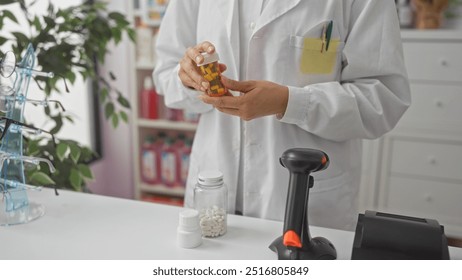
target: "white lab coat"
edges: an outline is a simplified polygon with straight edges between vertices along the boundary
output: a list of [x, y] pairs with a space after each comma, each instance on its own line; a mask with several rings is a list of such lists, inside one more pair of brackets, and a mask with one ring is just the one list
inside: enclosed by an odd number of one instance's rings
[[[171, 0], [161, 26], [156, 47], [158, 61], [154, 73], [157, 90], [164, 96], [166, 105], [173, 108], [185, 108], [201, 114], [193, 145], [185, 201], [186, 206], [192, 206], [193, 190], [199, 172], [208, 169], [218, 169], [223, 171], [228, 190], [229, 213], [234, 213], [241, 146], [240, 136], [244, 137], [243, 146], [244, 215], [283, 221], [285, 209], [289, 172], [278, 163], [280, 155], [289, 148], [309, 148], [320, 149], [328, 154], [331, 162], [328, 169], [314, 174], [315, 182], [309, 198], [309, 224], [344, 229], [353, 229], [357, 218], [357, 201], [361, 166], [361, 139], [371, 139], [379, 137], [393, 128], [410, 104], [410, 92], [404, 63], [398, 23], [394, 0], [269, 0], [261, 15], [256, 21], [251, 39], [248, 43], [250, 63], [242, 65], [239, 60], [238, 0]], [[219, 53], [221, 62], [227, 65], [226, 76], [233, 79], [248, 80], [269, 80], [289, 87], [289, 100], [285, 115], [280, 120], [274, 116], [268, 116], [245, 122], [242, 136], [239, 118], [222, 113], [197, 99], [198, 92], [184, 87], [178, 77], [179, 61], [188, 47], [193, 46], [203, 41], [211, 41]], [[301, 73], [300, 63], [305, 38], [320, 38], [324, 24], [331, 20], [335, 21], [331, 40], [339, 40], [334, 68], [327, 74]], [[247, 77], [238, 77], [240, 67], [247, 67]]]

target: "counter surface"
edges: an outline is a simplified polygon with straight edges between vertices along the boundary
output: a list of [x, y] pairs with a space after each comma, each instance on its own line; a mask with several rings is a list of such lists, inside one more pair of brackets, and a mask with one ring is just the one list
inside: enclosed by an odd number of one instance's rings
[[[282, 233], [282, 222], [273, 221], [232, 215], [228, 215], [228, 233], [218, 238], [204, 238], [201, 246], [193, 249], [183, 249], [176, 245], [176, 231], [179, 213], [183, 208], [150, 203], [60, 190], [60, 196], [55, 196], [53, 190], [46, 189], [41, 192], [29, 192], [30, 201], [42, 204], [47, 208], [44, 216], [27, 224], [4, 227], [0, 227], [0, 259], [133, 259], [220, 259], [276, 259], [276, 254], [268, 249], [269, 244]], [[337, 249], [338, 259], [350, 259], [354, 233], [350, 232], [316, 227], [310, 227], [312, 236], [323, 236], [330, 240]], [[450, 247], [450, 251], [452, 259], [462, 259], [462, 249]]]

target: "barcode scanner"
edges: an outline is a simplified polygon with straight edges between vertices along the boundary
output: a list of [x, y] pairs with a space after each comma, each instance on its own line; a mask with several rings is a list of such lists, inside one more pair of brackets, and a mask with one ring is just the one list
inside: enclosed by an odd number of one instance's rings
[[281, 165], [288, 169], [290, 173], [289, 183], [284, 222], [283, 235], [274, 240], [269, 247], [273, 251], [277, 253], [280, 260], [315, 259], [336, 259], [337, 256], [335, 248], [330, 241], [322, 237], [317, 237], [311, 238], [309, 231], [308, 216], [308, 207], [309, 189], [313, 187], [314, 183], [314, 179], [310, 174], [327, 168], [329, 164], [329, 159], [326, 153], [319, 150], [303, 148], [293, 148], [284, 152], [280, 158]]

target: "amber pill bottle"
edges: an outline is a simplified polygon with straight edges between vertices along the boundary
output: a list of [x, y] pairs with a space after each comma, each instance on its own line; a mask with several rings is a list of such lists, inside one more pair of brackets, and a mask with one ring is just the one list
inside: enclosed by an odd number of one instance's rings
[[221, 96], [225, 94], [226, 90], [221, 81], [221, 74], [218, 63], [219, 59], [219, 54], [215, 52], [210, 54], [208, 53], [200, 53], [204, 57], [204, 61], [200, 64], [196, 65], [199, 67], [202, 74], [205, 79], [209, 82], [210, 86], [206, 93], [210, 96]]

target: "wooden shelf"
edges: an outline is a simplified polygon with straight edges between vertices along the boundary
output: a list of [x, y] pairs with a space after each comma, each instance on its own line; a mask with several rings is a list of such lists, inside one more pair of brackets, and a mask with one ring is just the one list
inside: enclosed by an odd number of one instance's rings
[[198, 128], [196, 123], [182, 122], [177, 121], [161, 120], [139, 119], [138, 120], [138, 127], [152, 128], [170, 130], [194, 131]]

